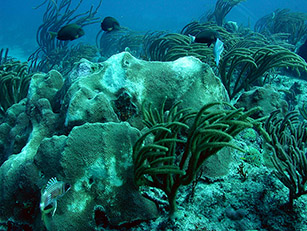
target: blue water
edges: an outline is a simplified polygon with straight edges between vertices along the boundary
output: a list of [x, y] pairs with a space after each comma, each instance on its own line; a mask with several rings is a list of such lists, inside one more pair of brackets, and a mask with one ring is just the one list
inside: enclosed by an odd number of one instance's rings
[[[173, 32], [177, 32], [188, 23], [194, 20], [198, 20], [207, 10], [214, 9], [216, 0], [160, 0], [150, 1], [146, 0], [142, 1], [130, 0], [104, 0], [99, 10], [97, 16], [103, 18], [106, 16], [112, 16], [118, 19], [120, 24], [133, 30], [141, 31], [158, 30], [167, 30]], [[46, 5], [34, 10], [33, 8], [44, 1], [30, 0], [1, 0], [0, 15], [0, 48], [10, 48], [10, 55], [26, 60], [29, 55], [37, 48], [35, 37], [37, 28], [42, 22], [42, 18]], [[269, 1], [265, 0], [248, 0], [231, 9], [232, 10], [226, 18], [228, 20], [235, 21], [246, 26], [250, 23], [251, 27], [261, 17], [272, 12], [277, 9], [290, 8], [292, 11], [307, 12], [307, 4], [306, 0], [298, 0], [294, 1], [282, 0]], [[77, 42], [84, 41], [94, 44], [95, 37], [100, 28], [98, 23], [84, 28], [86, 35]], [[99, 0], [88, 0], [83, 2], [80, 11], [88, 10], [89, 6], [97, 4]], [[76, 3], [79, 1], [75, 0], [72, 2]]]

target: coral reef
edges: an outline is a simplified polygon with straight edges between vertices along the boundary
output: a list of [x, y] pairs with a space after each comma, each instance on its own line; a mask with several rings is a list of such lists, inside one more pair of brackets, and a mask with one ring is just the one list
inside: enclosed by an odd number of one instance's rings
[[2, 65], [8, 61], [8, 53], [9, 49], [8, 48], [4, 49], [2, 48], [0, 51], [0, 65]]
[[[72, 71], [68, 77], [67, 82], [73, 81], [73, 83], [63, 98], [63, 104], [66, 108], [65, 123], [67, 127], [71, 127], [84, 121], [93, 122], [105, 122], [109, 121], [118, 122], [119, 108], [114, 102], [122, 92], [126, 92], [130, 95], [128, 98], [139, 110], [131, 110], [130, 113], [136, 113], [140, 111], [142, 103], [146, 100], [152, 103], [154, 107], [159, 107], [166, 96], [168, 97], [168, 105], [177, 100], [183, 100], [182, 107], [191, 107], [199, 110], [203, 102], [219, 101], [221, 99], [228, 100], [225, 90], [219, 79], [215, 76], [209, 66], [192, 57], [185, 57], [172, 62], [149, 62], [137, 59], [126, 52], [113, 56], [102, 64], [95, 64], [84, 60]], [[137, 127], [143, 126], [137, 124], [141, 115], [139, 114], [130, 114], [127, 121]], [[126, 105], [131, 103], [125, 101]]]
[[298, 54], [303, 58], [304, 58], [305, 61], [307, 61], [307, 38], [304, 43], [300, 46], [298, 50]]
[[3, 116], [8, 108], [14, 104], [18, 102], [27, 96], [30, 81], [32, 75], [28, 73], [28, 68], [27, 63], [22, 63], [19, 61], [9, 61], [11, 62], [6, 62], [0, 66], [0, 92], [1, 96], [0, 103], [0, 114]]
[[212, 48], [208, 48], [205, 44], [195, 43], [191, 44], [190, 38], [188, 36], [180, 34], [166, 34], [166, 35], [153, 41], [150, 46], [148, 50], [149, 57], [148, 58], [149, 60], [158, 61], [173, 61], [181, 57], [188, 56], [193, 56], [200, 59], [202, 61], [208, 63], [214, 63], [213, 58], [213, 53]]
[[83, 1], [81, 0], [71, 9], [72, 4], [72, 0], [62, 0], [58, 1], [44, 1], [43, 3], [36, 7], [36, 9], [46, 4], [46, 9], [43, 18], [43, 22], [38, 28], [36, 35], [36, 40], [39, 48], [31, 54], [28, 60], [30, 64], [29, 69], [33, 72], [42, 71], [47, 72], [53, 68], [54, 66], [59, 65], [62, 60], [67, 54], [69, 50], [68, 42], [55, 39], [50, 39], [50, 32], [58, 32], [60, 28], [72, 22], [82, 27], [90, 24], [97, 23], [98, 19], [95, 15], [97, 14], [98, 10], [101, 6], [102, 0], [99, 1], [95, 8], [92, 5], [89, 10], [85, 12], [80, 13], [79, 11]]
[[96, 45], [102, 58], [106, 59], [117, 53], [122, 52], [128, 49], [130, 53], [136, 57], [140, 57], [140, 56], [142, 52], [143, 44], [143, 40], [145, 35], [139, 32], [130, 30], [130, 29], [123, 27], [122, 27], [117, 30], [114, 30], [110, 32], [104, 32], [103, 30], [99, 31], [96, 37]]
[[249, 90], [250, 86], [257, 81], [262, 85], [264, 84], [265, 78], [263, 78], [264, 74], [270, 69], [278, 67], [284, 67], [296, 69], [298, 71], [307, 69], [307, 64], [300, 56], [282, 47], [275, 45], [270, 45], [260, 48], [256, 47], [250, 48], [234, 48], [224, 55], [220, 63], [219, 68], [221, 79], [229, 95], [230, 99], [233, 99], [242, 89]]
[[295, 46], [307, 32], [307, 24], [306, 26], [307, 15], [304, 13], [296, 12], [292, 12], [288, 9], [278, 9], [273, 12], [269, 14], [264, 16], [257, 21], [254, 27], [254, 30], [269, 36], [272, 34], [282, 33], [287, 34], [289, 42]]
[[[139, 131], [131, 126], [127, 123], [89, 123], [73, 128], [68, 136], [52, 136], [51, 138], [45, 139], [41, 143], [34, 160], [39, 169], [44, 172], [44, 177], [48, 178], [55, 175], [61, 179], [65, 178], [65, 180], [74, 186], [68, 195], [59, 204], [57, 213], [60, 214], [48, 218], [53, 230], [64, 229], [84, 230], [93, 227], [114, 227], [127, 226], [132, 223], [157, 217], [157, 209], [154, 203], [143, 197], [139, 194], [133, 183], [133, 168], [131, 154], [132, 145], [136, 140], [139, 135]], [[103, 212], [108, 220], [104, 222], [97, 222], [102, 215], [97, 214], [97, 211]]]
[[[260, 87], [256, 87], [249, 91], [243, 92], [240, 96], [236, 102], [235, 106], [239, 108], [242, 107], [246, 109], [246, 110], [250, 110], [252, 108], [257, 106], [261, 109], [253, 115], [251, 115], [255, 118], [258, 118], [269, 115], [270, 113], [274, 111], [279, 110], [284, 114], [288, 111], [288, 105], [286, 101], [282, 99], [282, 94], [268, 84], [264, 85], [266, 86]], [[269, 101], [267, 100], [270, 99]]]
[[[42, 25], [38, 28], [36, 37], [39, 47], [29, 58], [29, 63], [20, 63], [8, 55], [8, 49], [0, 49], [0, 185], [0, 230], [136, 230], [307, 230], [306, 210], [306, 141], [307, 97], [304, 90], [307, 86], [299, 74], [306, 74], [307, 65], [304, 59], [304, 44], [298, 49], [299, 44], [304, 42], [306, 31], [306, 15], [285, 10], [278, 10], [257, 21], [255, 31], [224, 18], [241, 0], [217, 0], [214, 11], [207, 13], [205, 22], [190, 22], [178, 33], [159, 31], [143, 33], [122, 26], [112, 31], [98, 31], [95, 46], [84, 43], [76, 43], [72, 46], [68, 42], [50, 39], [49, 32], [56, 32], [65, 25], [73, 23], [83, 27], [100, 21], [97, 17], [102, 1], [98, 1], [85, 12], [81, 11], [82, 0], [45, 0], [36, 8], [46, 7]], [[72, 187], [61, 197], [57, 197], [57, 209], [54, 215], [40, 209], [41, 192], [53, 177]], [[214, 62], [213, 47], [200, 43], [193, 43], [190, 37], [208, 29], [215, 31], [224, 46], [219, 65]]]
[[241, 2], [246, 1], [244, 0], [217, 0], [215, 8], [215, 10], [207, 15], [207, 20], [210, 21], [215, 21], [217, 25], [222, 26], [225, 18], [226, 16], [232, 9], [234, 7]]
[[[189, 107], [198, 111], [205, 102], [227, 101], [227, 94], [222, 84], [214, 74], [209, 66], [192, 57], [185, 57], [173, 62], [150, 62], [137, 59], [127, 52], [124, 52], [113, 56], [103, 63], [92, 63], [84, 59], [77, 63], [65, 79], [56, 69], [46, 73], [35, 73], [31, 79], [25, 105], [21, 102], [9, 108], [4, 121], [0, 127], [1, 137], [9, 132], [11, 143], [1, 142], [1, 151], [6, 157], [0, 168], [0, 179], [3, 191], [0, 195], [0, 211], [1, 225], [5, 227], [17, 226], [22, 227], [29, 226], [34, 230], [42, 230], [44, 225], [49, 230], [69, 229], [80, 230], [100, 228], [117, 229], [134, 226], [143, 221], [158, 217], [158, 208], [154, 202], [142, 196], [134, 183], [132, 150], [134, 144], [141, 134], [139, 129], [143, 129], [141, 109], [144, 102], [151, 102], [152, 106], [159, 108], [162, 104], [164, 97], [169, 97], [164, 107], [169, 108], [174, 102], [181, 100], [180, 108]], [[71, 190], [58, 201], [58, 209], [53, 217], [45, 216], [42, 222], [39, 209], [40, 191], [52, 176], [72, 185]]]
[[305, 185], [307, 180], [307, 161], [305, 152], [306, 146], [305, 144], [307, 139], [307, 128], [305, 123], [299, 122], [298, 116], [298, 112], [294, 111], [288, 113], [282, 118], [279, 117], [279, 111], [274, 111], [267, 120], [265, 126], [266, 131], [269, 133], [270, 137], [268, 143], [273, 152], [272, 161], [276, 169], [276, 176], [289, 190], [289, 198], [288, 205], [292, 210], [294, 201], [303, 195], [307, 193], [307, 189]]
[[[187, 185], [192, 183], [203, 164], [210, 156], [214, 155], [224, 147], [239, 148], [231, 144], [233, 137], [246, 128], [255, 126], [259, 126], [260, 122], [252, 120], [249, 116], [258, 109], [254, 108], [244, 113], [242, 109], [236, 109], [227, 104], [231, 109], [217, 109], [216, 106], [226, 106], [220, 103], [205, 104], [198, 113], [187, 110], [177, 110], [178, 102], [170, 109], [165, 117], [166, 112], [163, 105], [161, 109], [154, 111], [150, 108], [147, 110], [143, 110], [145, 123], [150, 129], [135, 143], [133, 151], [134, 170], [136, 186], [145, 185], [158, 188], [164, 191], [168, 198], [170, 210], [170, 216], [176, 216], [177, 209], [176, 200], [177, 191], [181, 185]], [[153, 135], [152, 142], [142, 145], [143, 143], [150, 135]], [[180, 145], [182, 151], [178, 151]]]

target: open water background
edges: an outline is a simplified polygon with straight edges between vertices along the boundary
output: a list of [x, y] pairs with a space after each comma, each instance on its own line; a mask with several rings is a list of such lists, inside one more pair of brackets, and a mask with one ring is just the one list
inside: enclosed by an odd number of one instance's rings
[[[103, 0], [102, 4], [98, 12], [97, 16], [103, 18], [107, 16], [112, 16], [119, 20], [121, 25], [137, 31], [143, 31], [166, 30], [172, 32], [178, 32], [187, 24], [193, 20], [197, 20], [209, 10], [213, 10], [215, 6], [216, 0], [123, 0]], [[10, 48], [9, 54], [24, 61], [37, 48], [36, 39], [36, 33], [37, 29], [42, 22], [42, 17], [46, 8], [46, 4], [38, 9], [33, 9], [44, 1], [35, 0], [0, 0], [0, 48]], [[226, 18], [227, 20], [236, 21], [238, 24], [249, 25], [253, 28], [254, 23], [263, 16], [273, 12], [274, 10], [288, 8], [295, 12], [303, 12], [307, 13], [307, 0], [276, 0], [272, 1], [264, 0], [247, 0], [233, 8]], [[77, 43], [83, 41], [94, 45], [96, 35], [100, 29], [100, 25], [96, 24], [85, 27], [85, 36], [71, 43]], [[99, 0], [84, 0], [79, 10], [83, 12], [87, 11], [91, 5], [97, 5]], [[79, 0], [72, 0], [72, 5], [78, 4]]]

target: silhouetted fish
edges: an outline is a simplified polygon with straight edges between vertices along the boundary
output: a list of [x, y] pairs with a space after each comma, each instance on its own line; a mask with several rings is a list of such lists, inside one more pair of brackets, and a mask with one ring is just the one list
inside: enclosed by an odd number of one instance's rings
[[208, 44], [208, 48], [212, 43], [214, 43], [216, 42], [218, 37], [219, 37], [219, 33], [217, 31], [213, 30], [206, 30], [199, 32], [195, 37], [193, 36], [189, 36], [192, 38], [192, 42], [199, 43], [204, 43]]
[[66, 41], [70, 40], [74, 40], [81, 37], [85, 34], [84, 31], [81, 26], [78, 25], [73, 23], [74, 24], [69, 24], [62, 27], [57, 33], [55, 32], [49, 32], [51, 36], [52, 40], [55, 37], [60, 40]]
[[216, 65], [218, 65], [219, 64], [220, 56], [222, 53], [224, 49], [224, 47], [223, 43], [219, 38], [219, 34], [217, 31], [213, 30], [205, 30], [200, 32], [195, 36], [188, 35], [191, 37], [191, 42], [200, 43], [204, 43], [208, 45], [208, 47], [213, 43], [214, 45], [213, 52], [215, 59]]
[[117, 30], [121, 28], [120, 27], [119, 23], [115, 18], [111, 17], [105, 17], [102, 22], [101, 25], [101, 29], [108, 32], [113, 30]]

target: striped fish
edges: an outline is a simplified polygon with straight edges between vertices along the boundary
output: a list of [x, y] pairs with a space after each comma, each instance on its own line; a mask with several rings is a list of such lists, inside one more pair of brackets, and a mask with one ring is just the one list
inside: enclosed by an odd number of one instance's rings
[[49, 180], [46, 186], [42, 191], [41, 199], [40, 204], [40, 208], [42, 213], [45, 214], [52, 212], [52, 216], [54, 215], [57, 208], [57, 199], [64, 195], [71, 187], [71, 185], [66, 183], [62, 181], [59, 181], [54, 177], [50, 179]]

